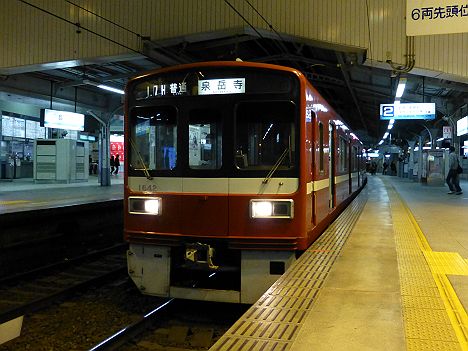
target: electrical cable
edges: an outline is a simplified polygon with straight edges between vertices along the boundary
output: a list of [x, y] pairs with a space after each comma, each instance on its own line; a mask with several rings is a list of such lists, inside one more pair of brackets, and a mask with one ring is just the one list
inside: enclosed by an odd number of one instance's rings
[[[224, 0], [224, 1], [238, 16], [242, 18], [242, 20], [250, 26], [258, 35], [261, 39], [265, 39], [261, 33], [241, 14], [228, 0]], [[270, 54], [267, 49], [262, 46], [257, 40], [256, 43], [267, 55], [271, 55]]]
[[[367, 16], [368, 32], [368, 41], [370, 57], [373, 57], [372, 50], [372, 44], [371, 37], [370, 24], [369, 7], [368, 0], [366, 0], [366, 12]], [[372, 59], [371, 61], [371, 67], [373, 64]]]
[[272, 24], [268, 22], [266, 18], [247, 0], [244, 1], [260, 16], [260, 17], [269, 27], [280, 39], [281, 41], [279, 42], [280, 50], [283, 50], [287, 55], [288, 53], [288, 51], [283, 42], [284, 40], [280, 34], [275, 30]]
[[78, 8], [95, 16], [96, 17], [101, 19], [112, 24], [113, 25], [135, 35], [139, 38], [142, 38], [142, 35], [120, 25], [94, 12], [83, 7], [68, 0], [65, 0], [65, 1], [74, 6]]
[[84, 30], [101, 38], [109, 41], [128, 50], [141, 55], [148, 57], [147, 55], [140, 51], [127, 46], [127, 45], [120, 43], [110, 38], [104, 36], [98, 33], [80, 25], [79, 23], [75, 23], [69, 20], [51, 12], [35, 5], [28, 2], [24, 0], [17, 0], [42, 12], [46, 13], [54, 17], [79, 28]]

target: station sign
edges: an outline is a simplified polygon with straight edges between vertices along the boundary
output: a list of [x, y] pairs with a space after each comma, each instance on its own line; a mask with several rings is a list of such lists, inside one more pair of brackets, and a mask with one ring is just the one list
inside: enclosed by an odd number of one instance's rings
[[465, 116], [457, 121], [457, 136], [461, 136], [467, 134], [468, 134], [468, 116]]
[[443, 138], [446, 139], [452, 139], [452, 128], [449, 126], [443, 126]]
[[406, 17], [406, 36], [430, 35], [439, 34], [461, 33], [468, 32], [468, 4], [466, 0], [452, 0], [448, 2], [445, 0], [407, 0]]
[[77, 113], [65, 111], [61, 111], [48, 109], [41, 109], [41, 126], [60, 129], [69, 130], [84, 131], [84, 114]]
[[388, 120], [392, 119], [399, 120], [415, 120], [413, 119], [431, 120], [435, 119], [435, 103], [398, 103], [396, 104], [380, 104], [380, 120]]

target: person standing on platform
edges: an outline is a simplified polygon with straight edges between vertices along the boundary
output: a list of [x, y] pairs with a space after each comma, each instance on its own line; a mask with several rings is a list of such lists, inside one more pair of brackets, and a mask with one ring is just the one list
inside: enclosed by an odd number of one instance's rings
[[115, 169], [115, 160], [113, 155], [111, 155], [110, 160], [110, 174], [112, 175], [114, 173]]
[[382, 174], [385, 175], [387, 174], [387, 170], [388, 166], [387, 162], [384, 161], [383, 165], [383, 169]]
[[390, 165], [391, 173], [392, 176], [397, 175], [397, 171], [395, 161], [392, 161]]
[[450, 146], [449, 151], [449, 170], [447, 175], [446, 182], [448, 186], [450, 191], [449, 190], [448, 194], [454, 194], [458, 195], [462, 194], [462, 190], [459, 184], [459, 175], [457, 171], [457, 170], [459, 163], [458, 157], [455, 152], [455, 148], [452, 146]]
[[115, 170], [114, 174], [116, 175], [118, 174], [120, 165], [119, 154], [117, 154], [114, 161]]

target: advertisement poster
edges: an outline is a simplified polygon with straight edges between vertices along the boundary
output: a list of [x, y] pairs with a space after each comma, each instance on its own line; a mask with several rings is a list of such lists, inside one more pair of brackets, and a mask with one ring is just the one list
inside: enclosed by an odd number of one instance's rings
[[114, 159], [118, 154], [119, 156], [120, 164], [122, 167], [124, 160], [124, 140], [123, 136], [114, 135], [110, 135], [110, 156], [114, 156]]

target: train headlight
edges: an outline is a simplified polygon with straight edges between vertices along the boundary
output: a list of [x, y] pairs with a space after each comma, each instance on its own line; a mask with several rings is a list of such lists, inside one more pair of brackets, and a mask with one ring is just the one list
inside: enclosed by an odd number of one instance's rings
[[294, 218], [294, 201], [291, 199], [278, 200], [262, 199], [251, 199], [250, 202], [250, 214], [251, 218]]
[[161, 213], [161, 205], [162, 199], [158, 197], [128, 197], [129, 213], [132, 214], [158, 215]]

